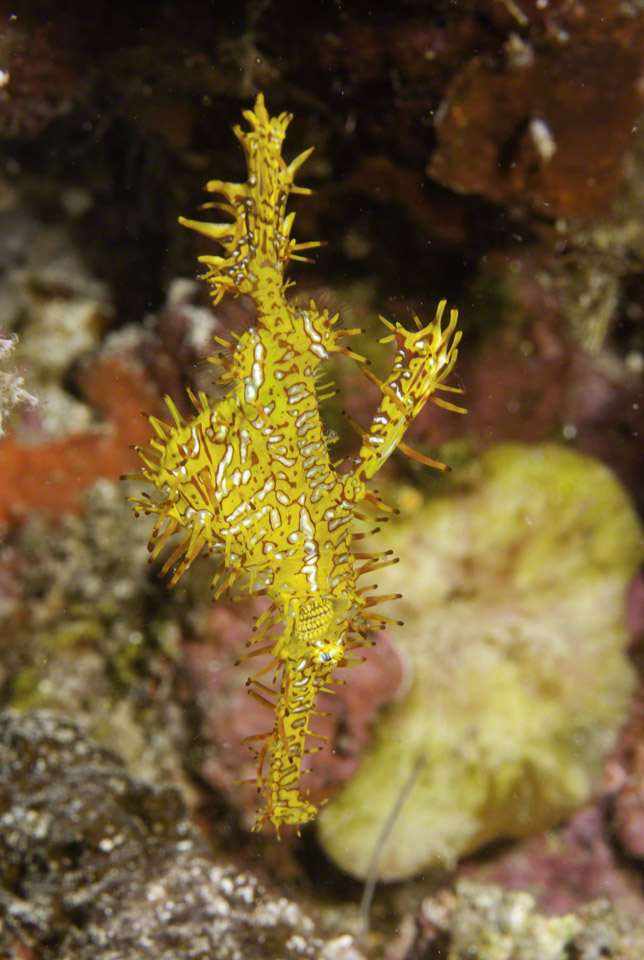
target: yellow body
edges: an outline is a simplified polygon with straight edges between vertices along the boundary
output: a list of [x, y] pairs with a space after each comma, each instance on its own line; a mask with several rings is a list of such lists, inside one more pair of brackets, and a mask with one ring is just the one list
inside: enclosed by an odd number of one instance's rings
[[[445, 330], [440, 329], [444, 302], [428, 327], [413, 332], [389, 325], [397, 350], [391, 375], [381, 386], [382, 398], [357, 458], [337, 471], [330, 459], [315, 386], [320, 364], [336, 351], [352, 355], [338, 341], [356, 332], [333, 328], [338, 320], [311, 304], [305, 310], [286, 301], [284, 271], [298, 250], [318, 244], [297, 244], [289, 237], [294, 215], [285, 212], [289, 192], [309, 193], [293, 184], [294, 175], [310, 150], [286, 166], [280, 151], [290, 116], [269, 117], [260, 94], [253, 110], [244, 112], [251, 131], [234, 128], [247, 156], [248, 178], [244, 185], [212, 180], [206, 188], [224, 198], [206, 206], [222, 209], [230, 223], [180, 222], [219, 242], [222, 255], [202, 257], [216, 304], [225, 293], [249, 295], [254, 301], [258, 320], [238, 341], [231, 359], [212, 358], [227, 368], [222, 378], [229, 391], [222, 397], [194, 396], [195, 417], [184, 422], [170, 398], [166, 398], [174, 423], [149, 418], [156, 435], [140, 453], [145, 465], [143, 474], [157, 494], [135, 501], [138, 509], [159, 514], [149, 545], [154, 558], [173, 534], [182, 536], [161, 572], [174, 568], [173, 585], [201, 551], [210, 553], [219, 560], [213, 583], [216, 598], [225, 592], [266, 593], [274, 602], [247, 656], [265, 653], [271, 661], [249, 680], [249, 692], [275, 712], [273, 730], [250, 739], [259, 743], [257, 785], [263, 801], [258, 823], [302, 823], [315, 817], [316, 807], [301, 794], [300, 775], [316, 693], [330, 682], [333, 669], [346, 663], [346, 652], [363, 643], [364, 634], [387, 619], [366, 611], [379, 600], [356, 591], [356, 577], [376, 567], [381, 555], [359, 555], [368, 561], [357, 571], [351, 547], [356, 506], [365, 499], [376, 500], [365, 485], [398, 445], [428, 464], [432, 462], [401, 444], [407, 426], [448, 373], [456, 357], [455, 310]], [[266, 631], [277, 622], [284, 624], [280, 638], [266, 638]], [[258, 679], [273, 671], [272, 687]]]

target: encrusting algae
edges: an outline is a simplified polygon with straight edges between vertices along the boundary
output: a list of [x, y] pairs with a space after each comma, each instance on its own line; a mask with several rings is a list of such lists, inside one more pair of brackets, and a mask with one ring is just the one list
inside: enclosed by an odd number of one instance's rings
[[[229, 222], [210, 223], [183, 219], [179, 222], [221, 245], [222, 254], [202, 256], [215, 305], [227, 293], [252, 297], [258, 319], [234, 344], [218, 341], [224, 349], [209, 361], [224, 368], [219, 397], [189, 394], [197, 414], [184, 421], [170, 397], [166, 398], [173, 423], [148, 418], [156, 436], [140, 451], [144, 477], [155, 489], [135, 501], [136, 511], [159, 514], [148, 545], [154, 559], [175, 533], [181, 538], [161, 569], [162, 576], [173, 568], [172, 586], [201, 552], [218, 560], [212, 587], [215, 598], [268, 594], [273, 604], [260, 619], [243, 660], [265, 655], [270, 661], [248, 680], [249, 694], [274, 712], [273, 730], [248, 738], [257, 754], [257, 786], [263, 803], [256, 826], [270, 820], [278, 832], [282, 824], [300, 824], [315, 818], [317, 809], [300, 788], [303, 756], [321, 748], [307, 746], [316, 694], [341, 681], [331, 677], [335, 668], [361, 661], [347, 655], [367, 642], [364, 635], [389, 620], [371, 609], [390, 597], [369, 595], [373, 587], [356, 588], [358, 577], [393, 562], [389, 554], [357, 552], [351, 547], [370, 531], [355, 532], [354, 521], [371, 519], [358, 510], [367, 503], [388, 510], [366, 485], [397, 447], [426, 464], [445, 469], [443, 465], [411, 450], [403, 442], [404, 432], [428, 400], [458, 412], [460, 408], [432, 395], [437, 390], [455, 390], [441, 385], [457, 357], [456, 310], [442, 328], [443, 301], [431, 323], [412, 332], [383, 320], [397, 349], [391, 372], [383, 383], [368, 370], [366, 361], [340, 344], [343, 339], [363, 331], [337, 328], [338, 317], [317, 309], [312, 300], [305, 309], [286, 300], [284, 272], [290, 260], [319, 243], [297, 243], [289, 237], [295, 213], [285, 214], [289, 194], [311, 192], [294, 184], [294, 175], [312, 150], [305, 151], [287, 165], [280, 154], [290, 115], [268, 116], [261, 93], [253, 110], [243, 113], [251, 130], [233, 129], [244, 149], [248, 170], [247, 183], [209, 182], [206, 189], [222, 198], [204, 206], [222, 211]], [[381, 400], [368, 430], [358, 429], [363, 441], [357, 457], [340, 465], [331, 462], [319, 405], [324, 389], [317, 383], [321, 366], [334, 352], [349, 355], [381, 390]], [[280, 636], [268, 635], [278, 623], [284, 627]]]

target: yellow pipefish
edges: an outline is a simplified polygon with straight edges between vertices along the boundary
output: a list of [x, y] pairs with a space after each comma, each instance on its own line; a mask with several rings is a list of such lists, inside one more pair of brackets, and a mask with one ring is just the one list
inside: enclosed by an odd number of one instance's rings
[[[282, 824], [301, 824], [316, 816], [316, 806], [301, 792], [300, 779], [303, 756], [314, 751], [307, 746], [316, 693], [331, 684], [333, 670], [350, 662], [346, 654], [365, 643], [365, 634], [388, 620], [370, 609], [387, 597], [368, 596], [356, 587], [357, 577], [392, 561], [385, 555], [352, 552], [352, 541], [365, 535], [351, 531], [360, 502], [381, 503], [366, 485], [396, 447], [433, 466], [443, 466], [411, 450], [401, 441], [406, 429], [428, 399], [455, 411], [461, 409], [432, 395], [452, 368], [457, 354], [456, 310], [442, 329], [443, 301], [431, 323], [412, 332], [384, 321], [397, 348], [392, 370], [385, 382], [378, 381], [362, 361], [339, 341], [360, 331], [338, 329], [336, 318], [311, 303], [305, 308], [286, 301], [284, 274], [289, 261], [318, 243], [297, 244], [290, 236], [294, 214], [285, 212], [289, 194], [311, 192], [294, 185], [294, 177], [310, 150], [286, 165], [280, 150], [291, 115], [268, 116], [261, 93], [253, 110], [244, 112], [250, 131], [234, 130], [244, 149], [248, 171], [246, 183], [208, 182], [207, 189], [221, 198], [206, 206], [224, 211], [228, 223], [208, 223], [180, 218], [184, 225], [218, 242], [222, 254], [201, 256], [216, 305], [226, 293], [251, 296], [257, 312], [255, 324], [237, 339], [232, 355], [214, 355], [210, 361], [223, 366], [224, 396], [189, 395], [197, 413], [191, 420], [182, 419], [170, 397], [166, 398], [173, 423], [148, 418], [156, 436], [139, 453], [144, 463], [143, 476], [155, 490], [134, 501], [136, 511], [159, 514], [149, 544], [154, 559], [174, 534], [181, 536], [160, 573], [174, 569], [169, 585], [173, 585], [202, 551], [217, 559], [213, 596], [266, 594], [273, 600], [243, 659], [265, 654], [270, 663], [249, 679], [249, 693], [275, 713], [272, 730], [250, 738], [257, 753], [257, 784], [262, 803], [256, 827], [268, 819], [278, 830]], [[357, 428], [363, 440], [358, 456], [336, 470], [330, 460], [316, 386], [320, 365], [337, 351], [352, 357], [381, 391], [381, 401], [368, 429]], [[284, 626], [280, 636], [266, 635], [278, 622]]]

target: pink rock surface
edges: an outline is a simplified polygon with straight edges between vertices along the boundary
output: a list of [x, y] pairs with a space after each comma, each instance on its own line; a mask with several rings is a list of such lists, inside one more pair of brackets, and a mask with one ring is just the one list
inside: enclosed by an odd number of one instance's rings
[[601, 804], [597, 803], [584, 808], [561, 827], [515, 845], [507, 853], [499, 855], [488, 863], [470, 861], [462, 865], [458, 874], [499, 884], [510, 889], [527, 889], [535, 895], [540, 909], [548, 913], [561, 914], [575, 910], [589, 900], [598, 897], [607, 897], [636, 915], [643, 908], [638, 878], [635, 873], [622, 865], [614, 848], [610, 842]]

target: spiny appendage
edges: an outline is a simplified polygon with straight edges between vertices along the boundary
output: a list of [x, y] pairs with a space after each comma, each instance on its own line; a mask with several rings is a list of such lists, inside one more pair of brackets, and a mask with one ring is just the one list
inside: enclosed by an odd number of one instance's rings
[[172, 571], [168, 587], [174, 586], [201, 552], [219, 561], [212, 580], [213, 600], [230, 593], [234, 585], [240, 586], [234, 598], [263, 592], [272, 575], [248, 561], [246, 542], [233, 537], [230, 523], [226, 523], [221, 514], [237, 510], [243, 498], [233, 480], [250, 480], [250, 469], [243, 470], [233, 464], [229, 470], [233, 452], [239, 458], [239, 447], [251, 443], [238, 435], [235, 443], [231, 439], [231, 404], [225, 400], [212, 402], [201, 392], [198, 397], [187, 391], [198, 415], [185, 421], [171, 399], [165, 398], [174, 422], [170, 425], [152, 417], [148, 418], [156, 434], [147, 447], [136, 448], [145, 465], [142, 478], [153, 487], [156, 496], [146, 493], [131, 499], [136, 513], [157, 514], [157, 519], [149, 540], [150, 562], [155, 561], [173, 535], [181, 535], [159, 571], [160, 578]]
[[204, 255], [198, 259], [210, 268], [204, 278], [211, 283], [214, 304], [226, 293], [254, 295], [263, 283], [282, 283], [283, 275], [290, 259], [307, 259], [297, 255], [299, 251], [320, 246], [319, 242], [297, 243], [289, 237], [295, 213], [285, 214], [289, 194], [311, 194], [309, 189], [295, 186], [294, 177], [314, 148], [307, 149], [287, 165], [281, 155], [283, 140], [292, 116], [286, 112], [272, 119], [265, 108], [263, 94], [258, 94], [254, 109], [243, 113], [251, 128], [247, 133], [237, 126], [233, 129], [244, 149], [248, 172], [247, 183], [235, 183], [212, 179], [205, 187], [209, 192], [220, 194], [224, 199], [205, 204], [203, 209], [216, 208], [228, 216], [228, 222], [209, 223], [180, 218], [182, 224], [218, 242], [223, 247], [224, 255]]
[[362, 437], [363, 441], [352, 475], [364, 482], [374, 476], [397, 447], [422, 463], [445, 470], [446, 466], [415, 451], [402, 441], [409, 425], [428, 400], [441, 407], [463, 414], [465, 410], [434, 395], [437, 390], [460, 393], [459, 388], [447, 387], [442, 384], [456, 361], [461, 332], [455, 330], [458, 316], [457, 310], [451, 310], [449, 322], [443, 330], [441, 323], [446, 301], [440, 301], [435, 317], [424, 329], [414, 314], [417, 331], [408, 331], [398, 323], [394, 325], [382, 317], [380, 319], [392, 332], [380, 342], [395, 342], [397, 348], [391, 373], [385, 381], [380, 381], [366, 366], [361, 365], [362, 372], [381, 389], [382, 399], [368, 431], [353, 424]]

